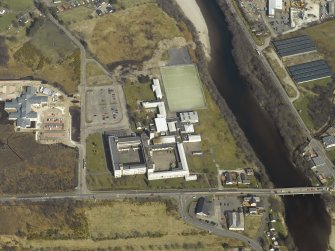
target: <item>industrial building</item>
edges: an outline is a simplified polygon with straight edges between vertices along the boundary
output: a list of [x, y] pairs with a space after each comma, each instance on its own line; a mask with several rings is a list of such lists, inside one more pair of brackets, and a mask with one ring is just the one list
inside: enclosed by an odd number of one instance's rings
[[142, 143], [141, 138], [137, 136], [123, 137], [109, 136], [108, 138], [109, 146], [111, 157], [112, 166], [115, 178], [119, 178], [125, 175], [129, 175], [144, 174], [146, 173], [146, 164], [144, 152], [142, 147]]
[[36, 96], [36, 89], [31, 86], [26, 87], [21, 96], [14, 99], [10, 101], [5, 102], [5, 111], [9, 113], [9, 120], [16, 121], [16, 128], [29, 128], [32, 126], [32, 122], [36, 122], [38, 117], [37, 113], [32, 109], [39, 107], [48, 103], [48, 96]]
[[274, 17], [275, 13], [275, 10], [282, 10], [283, 8], [283, 0], [268, 0], [267, 8], [268, 12], [269, 13], [267, 13], [269, 17]]
[[332, 73], [329, 67], [325, 61], [323, 60], [316, 60], [318, 61], [314, 61], [306, 63], [296, 65], [288, 67], [288, 70], [292, 78], [296, 83], [300, 84], [302, 83], [329, 77], [331, 77]]
[[281, 57], [291, 56], [306, 53], [312, 52], [317, 50], [313, 42], [308, 36], [304, 35], [305, 36], [302, 36], [286, 39], [281, 40], [273, 41], [273, 44], [278, 55]]
[[244, 216], [243, 212], [228, 212], [227, 215], [227, 226], [229, 230], [236, 231], [244, 231]]

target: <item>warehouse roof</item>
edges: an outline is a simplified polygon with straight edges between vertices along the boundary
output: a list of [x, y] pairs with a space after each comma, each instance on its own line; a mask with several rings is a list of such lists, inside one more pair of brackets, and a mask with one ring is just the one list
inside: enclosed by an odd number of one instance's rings
[[308, 36], [304, 35], [305, 36], [302, 36], [286, 39], [281, 40], [273, 41], [273, 44], [279, 56], [283, 57], [293, 55], [310, 52], [312, 51], [316, 51], [316, 47], [312, 41]]
[[314, 61], [288, 67], [288, 70], [291, 76], [295, 82], [300, 83], [306, 82], [331, 76], [331, 71], [329, 67], [325, 61], [323, 60], [316, 60], [318, 61]]

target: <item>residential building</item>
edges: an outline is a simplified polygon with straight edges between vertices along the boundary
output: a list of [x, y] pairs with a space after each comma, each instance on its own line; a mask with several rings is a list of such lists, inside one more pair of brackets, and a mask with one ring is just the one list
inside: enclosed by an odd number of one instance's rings
[[252, 215], [256, 215], [257, 213], [257, 208], [255, 207], [249, 207], [249, 213]]
[[312, 164], [311, 168], [313, 169], [317, 167], [325, 166], [326, 164], [324, 158], [320, 156], [316, 156], [316, 157], [311, 158]]
[[335, 137], [331, 135], [330, 136], [326, 136], [322, 138], [322, 141], [325, 147], [326, 149], [327, 147], [327, 149], [335, 146]]
[[199, 216], [206, 216], [206, 217], [210, 215], [211, 207], [211, 203], [207, 198], [201, 197], [200, 197], [197, 202], [195, 209], [195, 214]]

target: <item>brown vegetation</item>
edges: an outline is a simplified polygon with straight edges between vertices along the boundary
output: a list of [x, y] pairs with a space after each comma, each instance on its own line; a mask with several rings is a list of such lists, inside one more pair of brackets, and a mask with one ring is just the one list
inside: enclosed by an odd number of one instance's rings
[[9, 193], [7, 194], [17, 193], [57, 192], [72, 190], [76, 185], [77, 150], [59, 144], [51, 145], [44, 145], [38, 144], [35, 140], [35, 136], [31, 133], [14, 132], [13, 126], [8, 123], [6, 113], [2, 110], [1, 114], [0, 133], [0, 141], [2, 145], [0, 149], [0, 193]]

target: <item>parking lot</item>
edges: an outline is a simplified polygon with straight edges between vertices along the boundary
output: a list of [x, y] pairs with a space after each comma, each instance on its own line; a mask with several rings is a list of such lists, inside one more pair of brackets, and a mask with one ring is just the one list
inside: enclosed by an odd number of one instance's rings
[[86, 93], [86, 122], [90, 125], [98, 125], [111, 123], [115, 123], [119, 122], [122, 118], [121, 110], [119, 102], [119, 98], [114, 86], [104, 86], [102, 87], [93, 87], [89, 89]]

